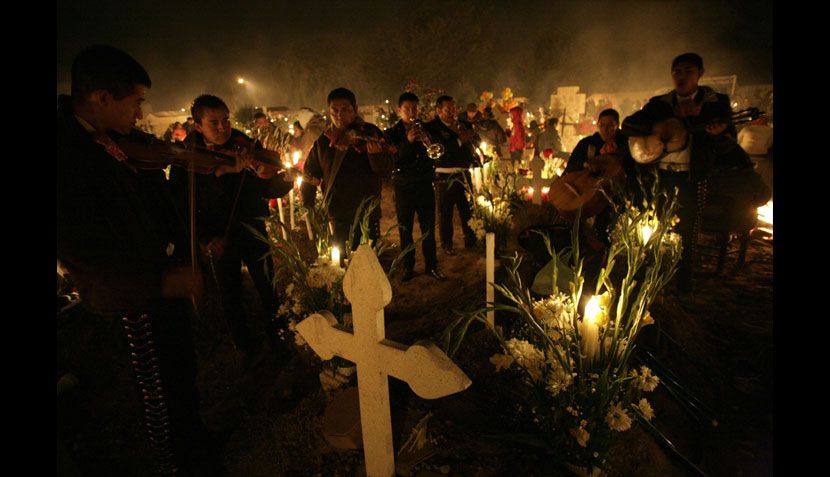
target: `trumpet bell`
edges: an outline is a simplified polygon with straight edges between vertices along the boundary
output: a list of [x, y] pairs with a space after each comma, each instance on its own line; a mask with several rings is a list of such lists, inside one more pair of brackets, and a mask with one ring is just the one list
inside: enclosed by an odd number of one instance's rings
[[427, 155], [433, 160], [438, 160], [444, 153], [444, 148], [442, 144], [438, 143], [434, 143], [427, 147]]

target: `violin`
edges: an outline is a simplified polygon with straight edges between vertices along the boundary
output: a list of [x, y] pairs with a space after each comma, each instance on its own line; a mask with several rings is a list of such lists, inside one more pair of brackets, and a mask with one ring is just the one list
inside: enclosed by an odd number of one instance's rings
[[382, 136], [375, 136], [356, 128], [349, 128], [344, 131], [327, 134], [333, 147], [339, 149], [352, 148], [359, 152], [366, 152], [366, 143], [369, 142], [380, 144], [384, 152], [395, 154], [398, 149], [393, 145], [388, 144]]
[[137, 169], [144, 170], [159, 170], [171, 166], [183, 167], [190, 171], [202, 174], [214, 173], [220, 166], [235, 166], [239, 155], [249, 154], [254, 157], [250, 160], [255, 167], [262, 167], [272, 171], [274, 175], [284, 172], [285, 168], [279, 160], [279, 154], [273, 151], [255, 149], [255, 143], [238, 137], [234, 141], [234, 150], [212, 150], [205, 147], [188, 145], [178, 142], [169, 142], [159, 139], [153, 135], [135, 128], [131, 132], [125, 135], [111, 132], [111, 136], [116, 143], [128, 157], [128, 163]]

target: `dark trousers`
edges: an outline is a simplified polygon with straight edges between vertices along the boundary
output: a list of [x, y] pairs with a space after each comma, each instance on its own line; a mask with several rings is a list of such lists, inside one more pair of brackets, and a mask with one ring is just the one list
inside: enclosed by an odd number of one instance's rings
[[[395, 205], [398, 224], [402, 227], [398, 228], [402, 251], [414, 243], [413, 235], [415, 214], [417, 214], [421, 235], [425, 237], [422, 242], [422, 249], [425, 261], [425, 269], [430, 270], [436, 268], [437, 264], [435, 233], [435, 198], [432, 183], [427, 182], [405, 184], [395, 184]], [[406, 270], [413, 270], [416, 261], [415, 250], [411, 250], [403, 259], [403, 263]]]
[[241, 350], [250, 351], [256, 347], [257, 341], [254, 331], [250, 328], [244, 306], [241, 266], [245, 263], [262, 303], [262, 314], [258, 317], [265, 324], [269, 342], [275, 345], [278, 331], [275, 316], [278, 305], [274, 289], [268, 274], [272, 273], [270, 258], [262, 258], [269, 250], [268, 245], [255, 238], [248, 229], [232, 231], [223, 255], [215, 264], [220, 286], [222, 290], [222, 304], [225, 316], [235, 344]]
[[435, 190], [439, 211], [440, 235], [442, 247], [446, 249], [453, 249], [453, 207], [458, 209], [465, 240], [465, 245], [475, 245], [476, 237], [468, 222], [472, 214], [471, 204], [468, 200], [464, 186], [456, 178], [462, 179], [469, 187], [471, 180], [468, 170], [461, 173], [450, 174], [436, 173]]
[[692, 275], [697, 257], [697, 237], [700, 227], [701, 218], [699, 213], [705, 205], [705, 181], [691, 182], [688, 172], [675, 172], [660, 170], [659, 175], [661, 187], [665, 190], [671, 191], [677, 186], [679, 207], [678, 214], [680, 222], [677, 226], [677, 231], [682, 240], [683, 249], [677, 272], [677, 286], [680, 291], [692, 291], [693, 287]]
[[146, 318], [139, 313], [127, 314], [125, 318], [145, 324], [141, 327], [125, 328], [122, 317], [117, 318], [123, 330], [117, 340], [120, 348], [129, 357], [141, 398], [145, 405], [145, 417], [147, 429], [152, 438], [162, 443], [169, 434], [169, 449], [172, 453], [172, 460], [185, 475], [192, 475], [204, 465], [210, 466], [221, 460], [221, 456], [211, 454], [207, 431], [199, 415], [199, 397], [196, 385], [196, 357], [190, 319], [191, 308], [188, 300], [167, 300], [154, 310], [147, 310]]

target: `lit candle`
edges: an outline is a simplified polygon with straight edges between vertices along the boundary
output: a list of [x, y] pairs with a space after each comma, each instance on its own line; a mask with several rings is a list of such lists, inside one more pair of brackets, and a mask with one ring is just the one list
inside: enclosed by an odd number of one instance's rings
[[299, 161], [301, 155], [300, 151], [294, 151], [292, 159], [293, 165], [296, 165]]
[[581, 328], [582, 350], [588, 363], [593, 361], [598, 351], [599, 341], [599, 334], [598, 325], [596, 322], [597, 317], [601, 311], [599, 301], [599, 297], [595, 295], [591, 297], [586, 305]]
[[542, 197], [541, 195], [542, 200], [547, 200], [550, 189], [550, 187], [548, 186], [546, 186], [542, 188]]
[[647, 244], [654, 231], [651, 226], [647, 223], [646, 224], [642, 226], [641, 233], [642, 231], [643, 245]]
[[340, 251], [338, 247], [334, 246], [331, 250], [331, 261], [333, 265], [340, 266]]
[[289, 192], [289, 219], [291, 230], [293, 231], [295, 226], [294, 207], [294, 189], [292, 188]]
[[534, 193], [534, 189], [533, 187], [529, 187], [527, 191], [527, 200], [532, 200]]
[[[495, 274], [494, 270], [495, 240], [495, 234], [489, 231], [486, 235], [486, 298], [488, 307], [494, 305], [495, 296], [494, 289]], [[487, 310], [487, 320], [491, 327], [495, 327], [494, 316], [494, 310]]]
[[287, 238], [287, 234], [284, 225], [284, 214], [282, 200], [281, 198], [277, 200], [278, 207], [278, 211], [280, 222], [282, 226], [281, 227], [283, 239], [286, 240]]

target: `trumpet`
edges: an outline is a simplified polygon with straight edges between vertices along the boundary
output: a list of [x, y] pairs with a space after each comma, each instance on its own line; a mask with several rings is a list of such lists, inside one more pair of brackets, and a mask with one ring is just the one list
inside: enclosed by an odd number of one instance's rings
[[444, 153], [444, 146], [440, 143], [433, 142], [428, 132], [424, 129], [421, 121], [416, 119], [411, 127], [415, 127], [419, 135], [419, 140], [423, 143], [426, 148], [427, 154], [432, 160], [437, 161]]

